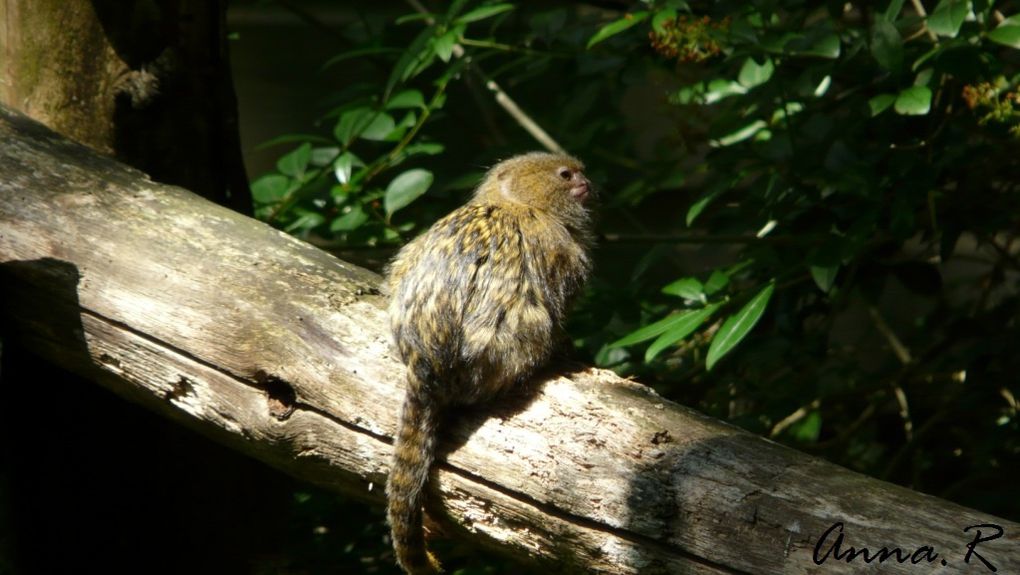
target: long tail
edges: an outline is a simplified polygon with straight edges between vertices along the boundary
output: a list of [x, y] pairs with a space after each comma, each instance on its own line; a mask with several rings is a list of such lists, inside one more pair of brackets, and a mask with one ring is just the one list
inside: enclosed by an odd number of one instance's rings
[[423, 512], [424, 490], [434, 456], [439, 415], [437, 407], [427, 399], [423, 399], [417, 391], [419, 387], [410, 382], [402, 409], [390, 474], [387, 483], [388, 515], [397, 562], [409, 575], [429, 575], [442, 572], [439, 563], [426, 548], [423, 529]]

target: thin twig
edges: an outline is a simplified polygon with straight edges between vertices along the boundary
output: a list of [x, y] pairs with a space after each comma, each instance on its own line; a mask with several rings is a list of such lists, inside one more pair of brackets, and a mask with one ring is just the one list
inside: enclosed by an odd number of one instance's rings
[[912, 360], [910, 352], [888, 325], [878, 310], [873, 306], [869, 306], [869, 314], [878, 331], [884, 336], [891, 347], [898, 360], [904, 365], [908, 365]]
[[565, 54], [556, 52], [551, 52], [526, 48], [521, 48], [513, 45], [461, 37], [458, 42], [465, 46], [470, 46], [515, 53], [537, 56], [543, 56], [559, 58], [564, 58], [569, 57]]
[[943, 401], [943, 405], [936, 410], [923, 424], [918, 427], [917, 431], [912, 439], [904, 443], [890, 459], [888, 464], [879, 476], [884, 479], [888, 479], [906, 458], [919, 444], [922, 438], [926, 436], [931, 430], [947, 416], [952, 412], [952, 408], [959, 393], [958, 391], [953, 393]]
[[488, 79], [485, 86], [494, 94], [495, 99], [515, 120], [524, 129], [544, 147], [550, 152], [561, 153], [565, 153], [565, 150], [546, 132], [524, 112], [519, 107], [494, 80]]
[[[546, 149], [551, 152], [560, 153], [565, 153], [564, 149], [551, 136], [517, 105], [515, 101], [502, 89], [496, 81], [485, 76], [476, 64], [473, 68], [482, 78], [485, 86], [494, 96], [496, 102], [526, 131]], [[411, 7], [420, 14], [429, 14], [428, 10], [417, 0], [405, 0]], [[464, 48], [458, 43], [453, 46], [452, 53], [456, 58], [463, 58], [465, 54]], [[432, 26], [435, 22], [434, 18], [428, 17], [424, 21]]]
[[[885, 337], [898, 359], [904, 367], [909, 366], [912, 361], [911, 353], [885, 321], [881, 314], [874, 306], [869, 306], [869, 314], [878, 331]], [[906, 439], [909, 443], [913, 436], [913, 425], [908, 400], [905, 392], [899, 382], [894, 379], [890, 384], [899, 407], [899, 414], [903, 422], [903, 426]]]
[[[927, 13], [920, 0], [910, 0], [917, 14], [923, 19], [927, 18]], [[928, 28], [926, 20], [922, 24], [922, 29], [926, 31], [930, 39], [934, 42], [938, 43], [938, 38], [936, 34]]]
[[807, 416], [811, 412], [818, 409], [821, 404], [821, 400], [817, 398], [810, 403], [801, 407], [774, 425], [769, 434], [770, 439], [776, 437], [793, 424]]
[[903, 422], [904, 433], [906, 441], [911, 441], [913, 436], [913, 424], [907, 397], [901, 385], [893, 381], [891, 385], [899, 407], [899, 414]]
[[1013, 238], [1007, 239], [1007, 246], [1001, 246], [993, 235], [987, 238], [987, 242], [995, 251], [999, 257], [999, 261], [1006, 263], [1014, 269], [1020, 270], [1020, 261], [1013, 252], [1012, 244], [1014, 239]]
[[999, 389], [1000, 395], [1005, 399], [1011, 410], [1014, 415], [1020, 408], [1016, 398], [1009, 389], [1004, 386]]

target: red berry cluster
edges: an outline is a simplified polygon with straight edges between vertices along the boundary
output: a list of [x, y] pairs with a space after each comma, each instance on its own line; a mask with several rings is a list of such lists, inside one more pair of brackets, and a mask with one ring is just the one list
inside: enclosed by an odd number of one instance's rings
[[669, 19], [660, 23], [657, 29], [650, 30], [649, 37], [652, 48], [661, 55], [669, 59], [677, 59], [684, 63], [705, 61], [721, 53], [722, 49], [719, 39], [728, 32], [730, 24], [729, 17], [714, 22], [709, 16], [695, 17], [682, 15], [673, 19]]

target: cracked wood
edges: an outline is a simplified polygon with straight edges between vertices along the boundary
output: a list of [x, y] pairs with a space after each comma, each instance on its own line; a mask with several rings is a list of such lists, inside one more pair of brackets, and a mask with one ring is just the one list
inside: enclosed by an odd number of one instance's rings
[[[63, 139], [30, 120], [0, 107], [0, 321], [4, 334], [52, 361], [86, 375], [121, 395], [296, 476], [362, 499], [380, 502], [402, 388], [403, 369], [390, 350], [378, 277], [262, 224], [212, 204], [184, 190], [154, 183], [140, 173]], [[997, 523], [1007, 535], [982, 547], [982, 554], [1004, 572], [1020, 571], [1017, 524], [856, 474], [747, 433], [660, 398], [647, 388], [602, 370], [565, 365], [540, 377], [534, 390], [485, 409], [461, 413], [444, 436], [430, 510], [445, 529], [490, 548], [564, 572], [633, 573], [852, 573], [864, 568], [863, 559], [814, 564], [814, 543], [836, 521], [844, 522], [848, 546], [917, 548], [929, 544], [949, 562], [942, 572], [963, 572], [969, 524]], [[916, 573], [919, 566], [886, 560], [883, 572]]]

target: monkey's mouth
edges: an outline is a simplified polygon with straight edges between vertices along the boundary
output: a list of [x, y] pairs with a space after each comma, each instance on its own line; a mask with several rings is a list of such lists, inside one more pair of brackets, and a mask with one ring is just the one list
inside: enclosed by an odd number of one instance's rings
[[574, 198], [580, 201], [585, 201], [590, 194], [589, 184], [586, 181], [570, 189], [570, 195]]

